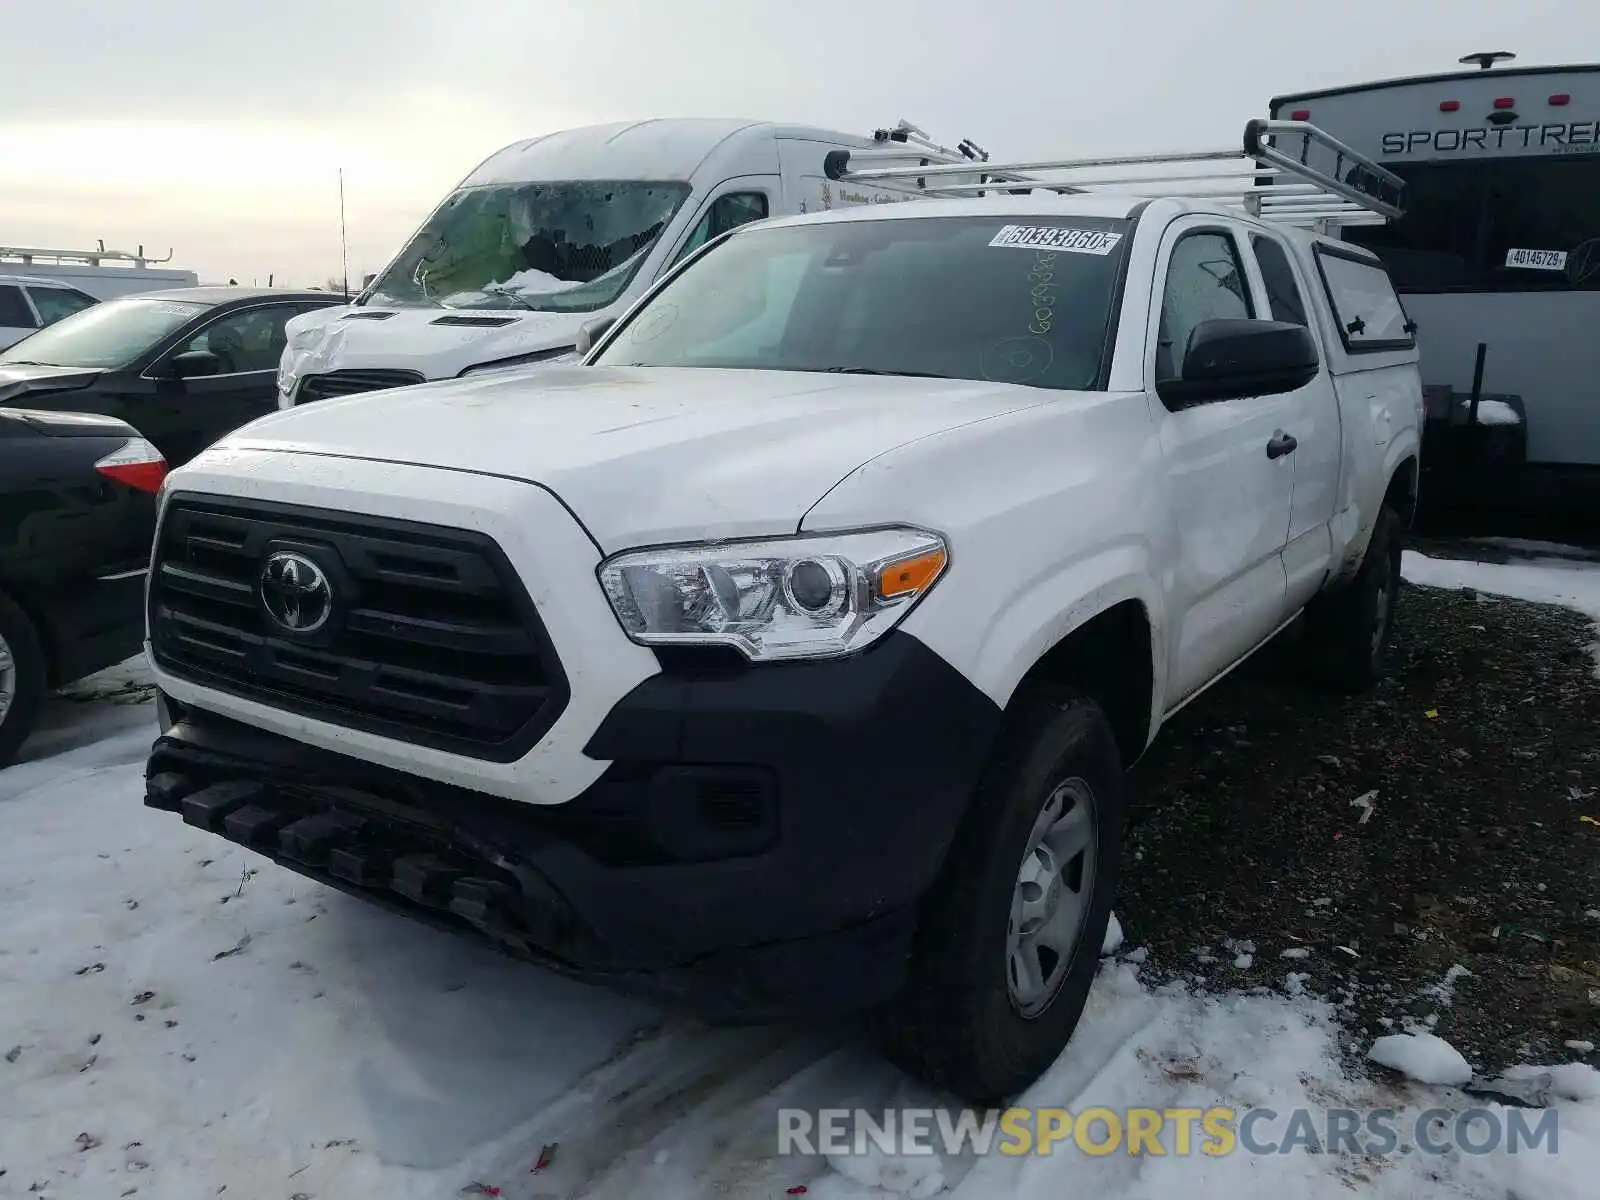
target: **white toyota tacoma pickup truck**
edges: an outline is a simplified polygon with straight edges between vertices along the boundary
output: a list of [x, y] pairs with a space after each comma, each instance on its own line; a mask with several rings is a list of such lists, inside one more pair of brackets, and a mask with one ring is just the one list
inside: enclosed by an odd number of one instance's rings
[[1114, 898], [1126, 769], [1174, 712], [1303, 615], [1307, 663], [1326, 678], [1359, 689], [1379, 678], [1394, 608], [1402, 533], [1416, 503], [1422, 398], [1411, 326], [1377, 258], [1348, 244], [1189, 200], [1038, 194], [877, 206], [749, 224], [702, 249], [594, 339], [585, 363], [330, 400], [255, 421], [172, 474], [163, 492], [148, 592], [148, 651], [163, 697], [145, 801], [320, 881], [576, 974], [649, 990], [725, 1018], [871, 1009], [891, 1057], [922, 1077], [982, 1103], [1016, 1093], [1059, 1055], [1083, 1009]]

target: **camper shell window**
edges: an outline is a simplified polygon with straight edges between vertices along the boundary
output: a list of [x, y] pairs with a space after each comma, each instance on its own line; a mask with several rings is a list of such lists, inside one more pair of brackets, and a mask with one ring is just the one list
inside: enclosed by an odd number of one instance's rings
[[1352, 353], [1413, 349], [1415, 345], [1414, 329], [1384, 268], [1363, 255], [1318, 243], [1314, 249], [1318, 268], [1346, 350]]
[[[1526, 156], [1455, 163], [1385, 164], [1406, 180], [1405, 216], [1386, 225], [1351, 228], [1343, 234], [1348, 241], [1375, 251], [1384, 261], [1398, 291], [1420, 293], [1594, 290], [1600, 287], [1600, 155], [1536, 157]], [[1531, 265], [1508, 265], [1513, 250], [1564, 253], [1563, 265], [1553, 268], [1551, 255], [1521, 256]]]
[[365, 304], [584, 313], [606, 307], [623, 294], [661, 234], [690, 194], [689, 184], [672, 182], [580, 181], [477, 186], [460, 189], [446, 200], [370, 289]]

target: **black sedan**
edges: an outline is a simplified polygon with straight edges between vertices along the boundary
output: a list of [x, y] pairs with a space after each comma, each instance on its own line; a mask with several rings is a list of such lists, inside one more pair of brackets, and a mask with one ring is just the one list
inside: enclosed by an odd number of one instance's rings
[[296, 314], [344, 302], [341, 294], [233, 287], [201, 287], [169, 290], [107, 300], [35, 332], [0, 353], [0, 407], [91, 412], [116, 417], [135, 427], [158, 447], [172, 466], [180, 466], [229, 431], [276, 409], [276, 373], [286, 342], [285, 323]]
[[0, 768], [9, 762], [31, 730], [46, 690], [65, 685], [138, 654], [143, 642], [143, 595], [155, 518], [155, 497], [168, 466], [154, 446], [123, 421], [94, 414], [36, 411], [0, 408]]

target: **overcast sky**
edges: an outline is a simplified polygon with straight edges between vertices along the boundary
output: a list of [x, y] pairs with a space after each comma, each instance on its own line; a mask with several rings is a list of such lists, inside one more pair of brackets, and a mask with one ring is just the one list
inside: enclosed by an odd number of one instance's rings
[[791, 4], [721, 0], [17, 0], [0, 20], [0, 244], [166, 248], [206, 281], [317, 283], [340, 272], [337, 171], [344, 167], [351, 278], [381, 266], [432, 206], [485, 155], [513, 140], [580, 123], [658, 116], [752, 116], [861, 132], [908, 117], [946, 145], [970, 136], [998, 158], [1228, 146], [1275, 93], [1451, 68], [1464, 52], [1512, 49], [1522, 65], [1567, 62], [1600, 43], [1600, 5], [1592, 1], [1332, 0], [1299, 6], [1264, 0], [1104, 0], [805, 0]]

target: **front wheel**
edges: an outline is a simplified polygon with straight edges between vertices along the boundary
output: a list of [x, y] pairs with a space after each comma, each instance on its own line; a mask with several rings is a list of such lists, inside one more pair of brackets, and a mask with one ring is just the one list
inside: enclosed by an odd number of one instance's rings
[[880, 1038], [889, 1057], [908, 1072], [976, 1104], [989, 1105], [1019, 1092], [1046, 1070], [1066, 1046], [1087, 1002], [1111, 910], [1121, 846], [1123, 770], [1112, 729], [1097, 704], [1073, 691], [1053, 688], [1031, 690], [1014, 701], [999, 745], [954, 843], [940, 880], [926, 899], [905, 989], [878, 1016]]

